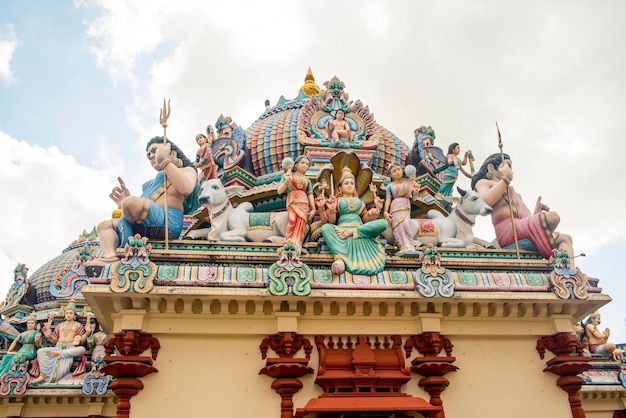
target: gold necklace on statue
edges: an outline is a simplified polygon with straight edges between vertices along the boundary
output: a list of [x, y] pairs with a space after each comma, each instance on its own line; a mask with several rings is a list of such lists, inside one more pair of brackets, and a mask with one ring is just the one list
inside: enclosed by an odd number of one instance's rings
[[294, 178], [296, 186], [297, 189], [301, 189], [303, 188], [305, 184], [305, 180], [304, 176], [300, 175], [296, 173], [296, 175], [294, 175]]
[[398, 183], [397, 184], [398, 191], [400, 196], [404, 196], [405, 190], [405, 183], [406, 182], [402, 181]]
[[350, 211], [352, 211], [356, 210], [357, 203], [357, 199], [356, 198], [352, 198], [350, 199], [346, 199], [347, 207]]

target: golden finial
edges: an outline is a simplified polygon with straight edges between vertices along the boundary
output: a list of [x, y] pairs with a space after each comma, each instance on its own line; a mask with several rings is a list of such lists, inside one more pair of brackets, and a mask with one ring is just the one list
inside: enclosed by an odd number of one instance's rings
[[304, 85], [302, 86], [300, 90], [309, 97], [318, 95], [321, 91], [320, 87], [316, 83], [315, 85], [315, 80], [310, 67], [309, 67], [306, 74], [305, 79]]

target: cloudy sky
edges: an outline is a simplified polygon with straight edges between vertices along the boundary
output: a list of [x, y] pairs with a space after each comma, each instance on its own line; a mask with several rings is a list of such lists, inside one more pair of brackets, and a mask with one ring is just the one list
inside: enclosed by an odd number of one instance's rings
[[[532, 208], [537, 196], [562, 216], [560, 230], [573, 236], [577, 253], [587, 253], [576, 262], [589, 276], [601, 278], [600, 285], [615, 301], [601, 310], [604, 324], [612, 329], [612, 342], [626, 342], [624, 277], [617, 261], [626, 251], [626, 199], [618, 186], [624, 179], [619, 156], [626, 156], [626, 56], [624, 52], [626, 3], [619, 1], [439, 1], [232, 1], [226, 2], [146, 0], [126, 1], [74, 0], [1, 0], [0, 27], [0, 209], [4, 221], [0, 226], [0, 295], [6, 294], [16, 262], [25, 262], [32, 271], [59, 253], [82, 232], [109, 217], [115, 205], [106, 197], [119, 174], [134, 191], [152, 174], [143, 149], [148, 138], [162, 133], [157, 117], [164, 97], [171, 98], [172, 113], [167, 135], [192, 156], [196, 148], [194, 137], [223, 112], [245, 129], [263, 112], [265, 98], [275, 105], [280, 96], [295, 97], [310, 66], [319, 85], [336, 74], [344, 83], [351, 99], [362, 99], [378, 121], [410, 145], [416, 126], [433, 125], [437, 144], [445, 150], [450, 142], [460, 142], [462, 150], [472, 149], [478, 166], [487, 155], [498, 151], [494, 121], [500, 125], [505, 150], [515, 162], [515, 185]], [[495, 235], [485, 218], [475, 229], [476, 235], [489, 240]], [[469, 187], [469, 179], [461, 178], [458, 185]]]

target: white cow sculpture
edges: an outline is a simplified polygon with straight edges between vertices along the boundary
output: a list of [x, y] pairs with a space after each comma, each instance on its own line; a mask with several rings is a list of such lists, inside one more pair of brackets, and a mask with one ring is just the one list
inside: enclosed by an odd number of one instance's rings
[[[442, 247], [471, 248], [475, 247], [473, 232], [472, 228], [478, 215], [485, 216], [491, 213], [493, 209], [487, 205], [480, 194], [474, 190], [466, 191], [458, 187], [461, 198], [451, 198], [457, 202], [451, 214], [447, 217], [435, 210], [428, 211], [427, 216], [434, 222], [438, 232], [436, 237], [426, 236], [421, 236], [420, 225], [418, 219], [411, 219], [413, 235], [416, 246], [426, 245], [430, 244]], [[390, 243], [394, 243], [393, 232], [389, 226], [383, 233], [383, 237]]]
[[257, 226], [249, 227], [249, 217], [254, 208], [250, 202], [242, 202], [235, 209], [231, 204], [229, 198], [235, 194], [244, 190], [243, 186], [224, 186], [219, 179], [211, 179], [204, 182], [201, 187], [198, 199], [200, 204], [208, 210], [211, 226], [207, 234], [206, 229], [193, 231], [191, 238], [201, 238], [200, 234], [206, 233], [206, 239], [213, 241], [231, 241], [242, 242], [246, 241], [283, 243], [288, 220], [288, 212], [269, 212], [254, 214], [258, 216], [267, 216], [269, 221], [267, 226]]

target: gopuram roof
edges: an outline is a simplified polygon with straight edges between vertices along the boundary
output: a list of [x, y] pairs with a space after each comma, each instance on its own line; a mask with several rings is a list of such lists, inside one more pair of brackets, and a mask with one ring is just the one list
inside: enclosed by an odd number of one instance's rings
[[[14, 338], [27, 330], [28, 319], [59, 326], [69, 305], [76, 311], [78, 324], [93, 323], [85, 352], [77, 355], [70, 373], [54, 382], [32, 383], [40, 376], [32, 368], [33, 359], [12, 366], [0, 378], [0, 410], [12, 416], [39, 409], [42, 400], [54, 393], [60, 406], [91, 395], [101, 405], [95, 415], [112, 416], [121, 399], [112, 387], [124, 377], [121, 360], [133, 365], [136, 379], [153, 372], [159, 348], [158, 335], [268, 335], [278, 331], [281, 348], [287, 331], [315, 336], [319, 351], [340, 357], [331, 341], [324, 341], [324, 320], [332, 320], [353, 337], [362, 362], [385, 358], [384, 350], [400, 353], [401, 337], [393, 338], [393, 349], [381, 343], [369, 353], [370, 340], [359, 337], [352, 318], [373, 320], [362, 333], [409, 336], [404, 347], [423, 344], [418, 336], [463, 333], [463, 324], [483, 321], [491, 325], [484, 335], [534, 335], [541, 359], [547, 349], [558, 356], [583, 357], [583, 347], [572, 326], [611, 301], [599, 286], [599, 281], [570, 266], [570, 254], [557, 248], [547, 258], [535, 249], [525, 246], [502, 249], [474, 238], [471, 231], [475, 218], [492, 212], [477, 190], [461, 191], [455, 200], [440, 193], [449, 164], [443, 152], [426, 141], [435, 132], [423, 126], [413, 148], [376, 121], [367, 104], [349, 98], [344, 82], [335, 77], [318, 87], [309, 68], [305, 82], [294, 99], [281, 98], [245, 130], [223, 115], [218, 118], [215, 138], [208, 140], [219, 178], [209, 178], [195, 190], [196, 211], [185, 214], [183, 232], [172, 239], [135, 233], [107, 264], [89, 263], [105, 255], [95, 231], [84, 233], [66, 249], [27, 278], [25, 273], [15, 273], [15, 282], [3, 306], [2, 348], [6, 351]], [[302, 242], [284, 238], [291, 221], [285, 208], [292, 201], [290, 188], [280, 193], [286, 172], [296, 173], [302, 155], [310, 162], [301, 174], [321, 204], [307, 223]], [[418, 226], [411, 249], [402, 248], [387, 216], [395, 207], [384, 202], [401, 182], [390, 173], [398, 165], [412, 190], [406, 216]], [[292, 411], [296, 416], [336, 412], [343, 401], [332, 391], [357, 383], [340, 370], [323, 376], [320, 370], [316, 381], [327, 393]], [[618, 364], [606, 356], [598, 359], [598, 373], [574, 367], [569, 359], [561, 360], [591, 386], [608, 372], [612, 377], [600, 384], [622, 394], [623, 375]], [[396, 412], [430, 414], [442, 410], [442, 405], [417, 398], [388, 398], [386, 403], [364, 395], [363, 404], [375, 410], [383, 405], [398, 405]], [[343, 237], [340, 215], [331, 220], [332, 211], [354, 211], [375, 234], [355, 226], [354, 236]], [[403, 384], [410, 379], [410, 372], [398, 363], [394, 377]], [[348, 198], [342, 181], [351, 176], [355, 191]], [[18, 414], [7, 412], [19, 397], [26, 397]], [[359, 248], [340, 246], [346, 241], [368, 241]], [[98, 330], [111, 339], [98, 345], [94, 335]], [[276, 360], [260, 372], [274, 377]], [[262, 350], [275, 349], [270, 336]], [[310, 373], [303, 358], [299, 373]], [[398, 382], [388, 385], [394, 393], [401, 390]], [[380, 377], [387, 373], [373, 367], [370, 371]], [[328, 202], [341, 191], [335, 207]], [[174, 317], [177, 322], [175, 330], [167, 324]], [[49, 334], [42, 345], [53, 346]], [[446, 344], [446, 361], [453, 359]], [[141, 354], [151, 349], [152, 357]], [[283, 352], [279, 357], [294, 357]]]

